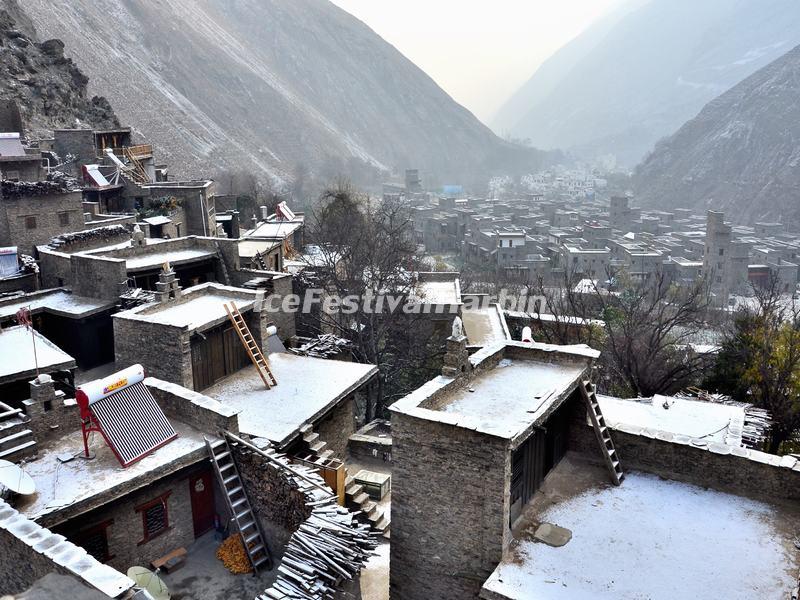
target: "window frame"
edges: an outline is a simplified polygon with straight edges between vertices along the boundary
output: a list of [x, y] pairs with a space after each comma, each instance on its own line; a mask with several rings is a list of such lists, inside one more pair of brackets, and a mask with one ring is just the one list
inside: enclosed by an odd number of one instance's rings
[[108, 528], [114, 523], [114, 519], [108, 519], [78, 532], [74, 535], [73, 542], [85, 550], [84, 544], [86, 539], [90, 536], [101, 532], [105, 537], [105, 547], [106, 553], [105, 557], [101, 559], [94, 557], [98, 561], [105, 564], [114, 559], [116, 555], [111, 553], [111, 550], [109, 540]]
[[[159, 537], [172, 529], [169, 517], [169, 506], [168, 501], [169, 497], [173, 492], [170, 490], [145, 503], [135, 507], [135, 511], [141, 514], [142, 522], [143, 538], [139, 541], [137, 545], [143, 545]], [[148, 530], [147, 525], [147, 511], [159, 504], [163, 506], [165, 526], [163, 528], [151, 535]]]
[[66, 226], [70, 225], [70, 211], [58, 211], [59, 226]]
[[[25, 229], [29, 231], [34, 230], [38, 228], [38, 222], [37, 215], [27, 215], [23, 217]], [[31, 225], [32, 222], [32, 227]]]

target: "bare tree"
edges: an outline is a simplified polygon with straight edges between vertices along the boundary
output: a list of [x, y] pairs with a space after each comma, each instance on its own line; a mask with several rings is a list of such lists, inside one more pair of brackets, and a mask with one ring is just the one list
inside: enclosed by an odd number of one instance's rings
[[[356, 359], [377, 365], [380, 371], [377, 388], [377, 404], [368, 411], [368, 418], [381, 413], [387, 402], [419, 384], [419, 374], [440, 368], [436, 361], [442, 350], [442, 340], [437, 344], [431, 333], [429, 320], [401, 309], [418, 294], [415, 276], [420, 260], [413, 238], [413, 227], [407, 205], [399, 200], [375, 200], [354, 190], [348, 182], [340, 180], [335, 187], [325, 192], [307, 216], [308, 237], [318, 250], [307, 268], [313, 276], [311, 284], [323, 289], [328, 300], [358, 298], [358, 302], [327, 308], [312, 316], [304, 315], [305, 327], [335, 333], [352, 341]], [[394, 310], [388, 303], [381, 308], [377, 303], [379, 297], [396, 301]]]
[[709, 363], [710, 356], [703, 352], [696, 352], [692, 343], [705, 324], [705, 316], [711, 304], [707, 284], [703, 280], [689, 286], [674, 285], [663, 272], [659, 271], [643, 281], [633, 282], [623, 272], [615, 275], [620, 284], [620, 290], [614, 294], [604, 293], [597, 287], [594, 295], [600, 308], [606, 340], [603, 346], [607, 380], [612, 388], [620, 386], [634, 396], [648, 397], [653, 395], [674, 393], [695, 382]]

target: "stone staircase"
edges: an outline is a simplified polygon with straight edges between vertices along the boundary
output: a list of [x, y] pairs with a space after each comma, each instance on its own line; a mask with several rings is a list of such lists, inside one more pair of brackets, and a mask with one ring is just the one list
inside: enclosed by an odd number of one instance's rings
[[383, 509], [374, 501], [369, 496], [364, 490], [363, 486], [355, 482], [354, 477], [347, 475], [345, 482], [345, 489], [346, 505], [350, 508], [359, 512], [358, 518], [364, 522], [368, 523], [373, 529], [379, 532], [386, 538], [390, 539], [390, 516], [384, 513]]
[[18, 462], [24, 459], [36, 456], [37, 452], [37, 445], [32, 432], [28, 425], [30, 419], [19, 409], [15, 409], [4, 403], [0, 402], [0, 459], [12, 462]]
[[312, 424], [305, 424], [300, 430], [303, 440], [308, 447], [308, 449], [316, 458], [316, 460], [310, 461], [320, 465], [329, 459], [334, 458], [334, 452], [327, 447], [327, 443], [321, 439], [318, 433], [314, 432]]
[[[345, 482], [345, 503], [347, 507], [359, 513], [358, 518], [389, 539], [389, 533], [390, 521], [388, 515], [384, 515], [382, 510], [377, 503], [372, 500], [360, 484], [355, 483], [354, 478], [347, 474]], [[303, 458], [308, 462], [321, 465], [331, 458], [335, 458], [334, 453], [313, 429], [312, 424], [306, 424], [300, 430], [304, 441], [314, 458]]]

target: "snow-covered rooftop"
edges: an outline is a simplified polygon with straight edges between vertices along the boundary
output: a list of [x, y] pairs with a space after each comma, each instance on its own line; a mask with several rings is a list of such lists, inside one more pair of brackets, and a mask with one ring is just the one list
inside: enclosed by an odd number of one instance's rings
[[471, 427], [479, 431], [504, 437], [512, 437], [523, 431], [548, 411], [553, 402], [564, 398], [564, 393], [575, 389], [587, 365], [574, 363], [553, 363], [505, 358], [493, 369], [482, 374], [471, 382], [469, 388], [460, 388], [451, 393], [441, 411], [469, 419]]
[[[616, 487], [604, 482], [604, 473], [597, 468], [585, 466], [567, 459], [553, 471], [524, 514], [509, 552], [484, 585], [482, 599], [561, 600], [639, 598], [653, 600], [694, 600], [698, 598], [724, 598], [728, 600], [748, 600], [754, 598], [789, 598], [796, 587], [800, 556], [794, 544], [800, 517], [798, 511], [636, 472], [629, 472], [622, 486]], [[559, 548], [535, 541], [533, 535], [540, 523], [549, 523], [572, 531], [571, 540]]]
[[420, 301], [428, 304], [445, 305], [461, 304], [460, 291], [458, 280], [452, 281], [428, 281], [420, 280], [417, 285], [417, 296]]
[[468, 338], [469, 344], [473, 346], [485, 346], [509, 339], [509, 333], [503, 314], [498, 305], [493, 304], [489, 307], [462, 311], [462, 319], [465, 333]]
[[37, 292], [20, 296], [0, 303], [0, 318], [13, 317], [20, 308], [27, 307], [34, 313], [45, 311], [55, 314], [71, 317], [86, 317], [103, 310], [112, 307], [115, 303], [93, 298], [78, 296], [61, 289]]
[[[256, 293], [245, 289], [230, 287], [211, 282], [185, 289], [181, 301], [172, 301], [162, 304], [150, 304], [117, 314], [113, 317], [154, 323], [188, 329], [192, 331], [205, 329], [216, 325], [228, 319], [224, 304], [233, 302], [240, 311], [248, 310], [253, 307]], [[243, 296], [251, 298], [246, 300]]]
[[[202, 459], [206, 452], [203, 433], [183, 423], [171, 418], [171, 422], [178, 434], [177, 438], [127, 468], [121, 466], [101, 436], [92, 434], [90, 446], [96, 457], [90, 460], [84, 460], [82, 435], [79, 430], [68, 434], [39, 449], [39, 457], [25, 465], [24, 469], [33, 478], [37, 490], [34, 495], [21, 498], [16, 507], [25, 516], [38, 520], [48, 515], [47, 524], [52, 525], [74, 515], [83, 513], [127, 493], [134, 487], [141, 487], [170, 473]], [[64, 509], [69, 509], [69, 516], [53, 515]], [[67, 462], [61, 462], [60, 457], [76, 457]], [[79, 410], [75, 405], [75, 419], [79, 422]]]
[[576, 389], [591, 363], [600, 354], [586, 346], [559, 346], [537, 343], [529, 344], [507, 340], [480, 349], [470, 357], [470, 363], [478, 370], [465, 387], [461, 380], [443, 376], [434, 378], [390, 407], [391, 411], [419, 418], [465, 428], [511, 440], [523, 438], [535, 425], [541, 419]]
[[132, 272], [152, 269], [160, 267], [168, 261], [172, 267], [176, 266], [209, 259], [216, 255], [211, 251], [203, 249], [183, 249], [177, 250], [146, 254], [138, 256], [125, 258], [127, 271]]
[[[27, 329], [20, 325], [0, 330], [0, 381], [11, 381], [30, 376], [35, 376], [37, 365], [40, 371], [45, 372], [76, 368], [75, 358], [64, 352], [48, 339], [32, 329]], [[34, 337], [35, 339], [35, 355], [34, 352]]]
[[287, 353], [271, 353], [267, 358], [278, 383], [274, 388], [266, 389], [255, 368], [251, 366], [224, 379], [202, 393], [239, 411], [239, 427], [241, 432], [256, 437], [264, 437], [280, 445], [290, 442], [304, 424], [315, 420], [378, 372], [375, 366], [356, 363], [299, 356]]
[[745, 418], [744, 407], [656, 395], [654, 398], [629, 400], [600, 395], [598, 399], [607, 424], [614, 429], [623, 426], [639, 426], [656, 431], [661, 431], [703, 440], [722, 443], [737, 447], [742, 445], [742, 429]]
[[257, 225], [254, 229], [247, 232], [241, 237], [245, 238], [256, 238], [283, 239], [289, 236], [304, 225], [304, 221], [303, 217], [298, 217], [292, 221], [278, 221], [262, 222]]

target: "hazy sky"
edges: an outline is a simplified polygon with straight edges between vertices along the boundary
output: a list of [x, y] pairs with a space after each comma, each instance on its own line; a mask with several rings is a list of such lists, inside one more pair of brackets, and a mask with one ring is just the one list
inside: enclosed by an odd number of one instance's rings
[[489, 121], [504, 101], [530, 77], [541, 62], [621, 0], [331, 0], [337, 5], [359, 18], [419, 66], [453, 97], [485, 122]]

